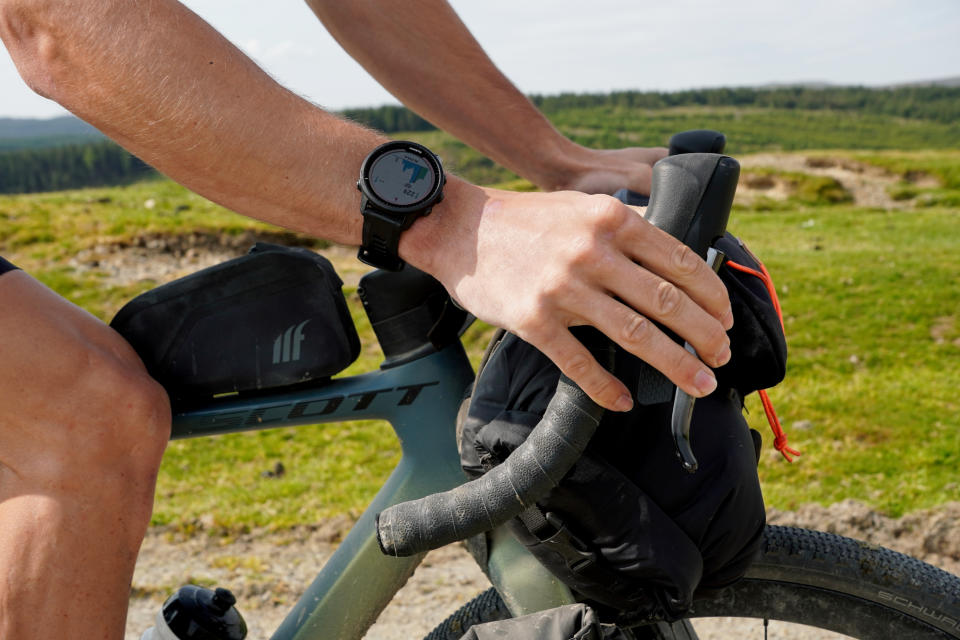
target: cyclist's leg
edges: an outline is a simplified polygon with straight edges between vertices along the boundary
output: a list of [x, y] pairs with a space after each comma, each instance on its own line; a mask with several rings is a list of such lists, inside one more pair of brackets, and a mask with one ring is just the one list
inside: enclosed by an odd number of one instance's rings
[[170, 428], [169, 406], [162, 388], [149, 378], [135, 353], [116, 333], [82, 310], [59, 297], [22, 271], [8, 270], [0, 276], [0, 638], [122, 639], [132, 571], [151, 510], [156, 474]]

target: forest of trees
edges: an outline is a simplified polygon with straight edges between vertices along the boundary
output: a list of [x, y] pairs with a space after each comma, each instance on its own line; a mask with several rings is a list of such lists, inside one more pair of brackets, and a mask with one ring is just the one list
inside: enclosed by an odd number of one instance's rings
[[55, 191], [85, 187], [127, 184], [155, 173], [150, 167], [112, 142], [101, 141], [84, 144], [75, 144], [45, 148], [32, 148], [0, 153], [0, 193], [22, 193]]
[[563, 94], [556, 96], [532, 96], [533, 102], [546, 113], [576, 108], [601, 106], [646, 109], [661, 109], [684, 106], [745, 107], [778, 109], [854, 111], [866, 114], [930, 120], [943, 123], [952, 123], [960, 119], [960, 87], [918, 86], [889, 89], [874, 89], [862, 87], [787, 87], [766, 89], [748, 88], [725, 88], [681, 91], [668, 93], [627, 91], [604, 94]]
[[434, 125], [408, 109], [400, 106], [385, 105], [380, 107], [347, 109], [339, 112], [342, 116], [354, 121], [387, 133], [410, 131], [426, 131], [435, 129]]
[[[664, 109], [675, 107], [743, 107], [778, 109], [854, 111], [866, 114], [930, 120], [943, 123], [960, 122], [960, 87], [917, 86], [891, 89], [874, 89], [862, 87], [786, 87], [765, 89], [755, 88], [725, 88], [664, 92], [621, 91], [602, 94], [564, 94], [553, 96], [531, 95], [532, 102], [548, 115], [573, 109], [591, 108]], [[342, 113], [352, 119], [384, 132], [421, 131], [433, 129], [431, 124], [401, 106], [384, 106], [376, 108], [347, 110]]]

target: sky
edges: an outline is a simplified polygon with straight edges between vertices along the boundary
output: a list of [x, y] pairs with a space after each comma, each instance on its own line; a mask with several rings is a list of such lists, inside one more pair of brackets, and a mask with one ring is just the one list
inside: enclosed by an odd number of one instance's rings
[[[729, 0], [709, 2], [689, 0], [451, 0], [452, 5], [499, 68], [525, 93], [602, 92], [613, 90], [662, 90], [817, 81], [872, 86], [960, 76], [960, 0]], [[329, 109], [397, 103], [358, 65], [342, 51], [301, 0], [272, 0], [267, 11], [263, 0], [188, 0], [183, 2], [207, 20], [289, 89]], [[8, 56], [0, 53], [0, 117], [52, 117], [65, 113], [59, 106], [32, 93], [21, 80]], [[404, 5], [400, 0], [383, 0], [385, 4]]]

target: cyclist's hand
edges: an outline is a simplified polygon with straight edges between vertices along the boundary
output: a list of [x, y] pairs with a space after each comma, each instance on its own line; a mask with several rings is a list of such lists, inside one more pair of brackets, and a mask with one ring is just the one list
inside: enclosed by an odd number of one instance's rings
[[574, 159], [578, 169], [570, 174], [564, 181], [547, 190], [571, 190], [594, 194], [612, 194], [624, 186], [638, 193], [649, 195], [651, 186], [652, 165], [667, 155], [668, 149], [660, 147], [648, 148], [633, 147], [613, 150], [597, 150], [582, 148]]
[[617, 378], [605, 370], [567, 329], [577, 325], [593, 325], [624, 348], [650, 363], [692, 396], [700, 397], [714, 390], [716, 382], [710, 369], [659, 330], [651, 320], [659, 321], [691, 343], [709, 366], [720, 366], [730, 358], [729, 341], [725, 332], [733, 323], [726, 288], [703, 260], [682, 244], [644, 220], [637, 212], [610, 197], [572, 192], [519, 193], [475, 188], [466, 200], [453, 194], [416, 232], [430, 245], [429, 260], [421, 266], [438, 277], [462, 305], [488, 323], [506, 328], [541, 350], [602, 407], [624, 411], [632, 405], [632, 394]]

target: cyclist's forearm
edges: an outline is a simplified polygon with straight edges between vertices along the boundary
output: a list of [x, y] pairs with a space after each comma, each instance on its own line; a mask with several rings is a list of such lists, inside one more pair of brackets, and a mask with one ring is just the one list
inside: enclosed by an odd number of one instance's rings
[[35, 89], [90, 122], [162, 172], [203, 195], [241, 213], [336, 241], [360, 244], [359, 193], [353, 188], [363, 156], [383, 139], [379, 135], [333, 117], [280, 87], [277, 83], [197, 16], [173, 0], [149, 0], [137, 2], [99, 0], [73, 3], [66, 9], [61, 4], [5, 0], [0, 3], [0, 33], [25, 79]]
[[535, 107], [495, 66], [445, 0], [416, 0], [405, 3], [402, 10], [387, 9], [375, 0], [306, 0], [339, 43], [383, 85], [405, 104], [441, 128], [451, 133], [501, 164], [547, 189], [566, 184], [587, 160], [579, 158], [584, 150], [561, 135]]

